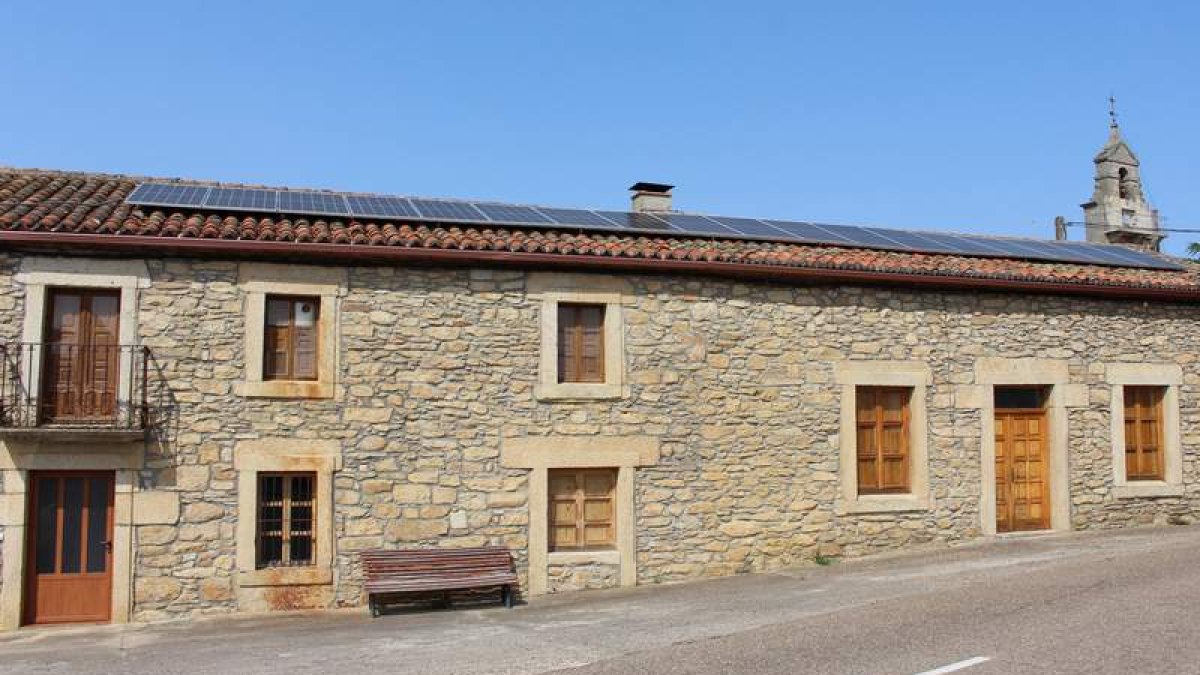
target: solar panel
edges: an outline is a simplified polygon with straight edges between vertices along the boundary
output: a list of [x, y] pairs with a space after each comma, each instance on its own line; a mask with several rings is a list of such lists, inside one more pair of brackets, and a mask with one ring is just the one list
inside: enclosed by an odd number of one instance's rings
[[422, 218], [451, 221], [476, 222], [488, 222], [487, 218], [469, 203], [423, 199], [409, 199], [410, 203], [415, 206]]
[[966, 242], [961, 243], [931, 238], [920, 232], [916, 232], [893, 230], [879, 230], [871, 227], [871, 230], [906, 247], [904, 250], [918, 251], [936, 253], [955, 253], [960, 251]]
[[840, 234], [826, 226], [818, 226], [812, 223], [789, 221], [772, 221], [765, 221], [781, 230], [794, 239], [801, 241], [817, 243], [829, 243], [846, 245], [855, 244], [853, 240]]
[[344, 196], [332, 193], [315, 191], [298, 191], [284, 190], [278, 192], [278, 207], [279, 211], [309, 214], [347, 216], [351, 215]]
[[691, 234], [707, 234], [727, 236], [738, 234], [736, 231], [710, 218], [700, 215], [667, 213], [656, 217], [666, 221], [671, 227], [680, 231]]
[[1148, 259], [1161, 262], [1157, 259], [1147, 254], [1132, 250], [1121, 246], [1097, 244], [1080, 244], [1080, 246], [1086, 246], [1089, 253], [1107, 261], [1111, 264], [1122, 265], [1144, 265]]
[[1157, 256], [1116, 245], [968, 235], [800, 222], [673, 213], [642, 213], [539, 207], [492, 203], [335, 193], [323, 191], [225, 187], [150, 182], [137, 185], [125, 202], [138, 205], [190, 208], [205, 207], [235, 211], [255, 211], [405, 220], [424, 220], [451, 223], [499, 223], [516, 226], [579, 228], [621, 232], [652, 232], [712, 237], [742, 237], [780, 241], [902, 251], [1039, 260], [1174, 270], [1183, 268]]
[[204, 206], [216, 208], [223, 208], [239, 210], [272, 211], [278, 211], [278, 191], [265, 189], [235, 188], [228, 188], [212, 187], [205, 201]]
[[574, 209], [539, 207], [539, 212], [549, 218], [552, 223], [577, 227], [592, 227], [606, 229], [612, 229], [614, 224], [592, 211], [579, 209]]
[[145, 205], [199, 207], [203, 205], [203, 201], [210, 189], [206, 186], [144, 183], [137, 186], [126, 200], [131, 203]]
[[474, 206], [492, 221], [502, 223], [525, 224], [551, 223], [550, 219], [542, 215], [538, 210], [533, 207], [486, 203], [475, 203]]
[[612, 211], [596, 211], [597, 214], [610, 221], [620, 229], [654, 231], [666, 232], [675, 230], [669, 224], [652, 215], [645, 213], [622, 212]]
[[347, 195], [346, 200], [351, 212], [354, 216], [386, 218], [416, 218], [420, 215], [411, 205], [407, 199], [398, 197], [367, 196], [363, 195]]
[[[1063, 260], [1064, 256], [1060, 255], [1055, 251], [1039, 245], [1037, 241], [1009, 239], [994, 239], [990, 243], [1008, 252], [1010, 257], [1040, 259]], [[1089, 263], [1096, 261], [1082, 249], [1073, 249], [1065, 259]]]
[[783, 232], [770, 224], [756, 219], [712, 216], [710, 218], [742, 235], [752, 237], [758, 237], [777, 240], [785, 236]]
[[850, 240], [854, 243], [866, 247], [877, 247], [887, 249], [912, 250], [911, 247], [889, 236], [893, 231], [862, 227], [819, 224], [822, 229], [826, 229]]
[[989, 246], [987, 238], [940, 233], [920, 232], [921, 238], [943, 246], [946, 252], [955, 254], [993, 256], [1002, 254], [1004, 249], [994, 246]]

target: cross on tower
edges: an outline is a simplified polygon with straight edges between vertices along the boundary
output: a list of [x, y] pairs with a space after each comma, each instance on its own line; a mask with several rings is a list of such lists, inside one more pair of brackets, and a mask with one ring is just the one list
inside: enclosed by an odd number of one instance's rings
[[1110, 127], [1114, 129], [1118, 127], [1117, 114], [1115, 107], [1116, 100], [1114, 96], [1111, 95], [1108, 97], [1109, 105]]

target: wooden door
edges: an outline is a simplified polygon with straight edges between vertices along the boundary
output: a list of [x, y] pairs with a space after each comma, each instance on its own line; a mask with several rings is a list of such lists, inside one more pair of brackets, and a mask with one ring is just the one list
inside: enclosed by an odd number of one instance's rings
[[110, 620], [112, 600], [112, 556], [114, 472], [32, 472], [30, 482], [26, 575], [25, 622], [31, 624], [78, 622], [101, 622]]
[[117, 390], [120, 359], [119, 346], [119, 293], [115, 291], [82, 289], [54, 289], [50, 294], [44, 345], [41, 417], [44, 422], [84, 422], [113, 419], [117, 409]]
[[1050, 525], [1049, 470], [1045, 411], [1040, 409], [997, 409], [995, 423], [996, 529], [1001, 532], [1048, 529]]

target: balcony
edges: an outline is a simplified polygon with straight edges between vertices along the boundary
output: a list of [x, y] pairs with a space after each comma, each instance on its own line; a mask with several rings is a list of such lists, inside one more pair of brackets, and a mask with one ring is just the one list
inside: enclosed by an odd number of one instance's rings
[[157, 413], [163, 409], [163, 397], [168, 393], [158, 377], [151, 377], [155, 370], [151, 351], [144, 346], [88, 345], [47, 342], [0, 344], [0, 436], [65, 442], [104, 441], [131, 441], [144, 438], [148, 429], [154, 426]]

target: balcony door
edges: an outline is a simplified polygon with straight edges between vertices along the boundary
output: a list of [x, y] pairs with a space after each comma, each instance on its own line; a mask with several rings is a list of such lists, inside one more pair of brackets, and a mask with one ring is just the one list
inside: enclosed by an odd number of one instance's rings
[[39, 472], [31, 473], [28, 527], [24, 623], [31, 624], [108, 621], [111, 615], [112, 599], [112, 552], [114, 485], [114, 472]]
[[48, 423], [81, 423], [112, 420], [117, 412], [118, 375], [120, 370], [119, 327], [119, 291], [84, 289], [55, 289], [50, 292], [45, 339], [42, 349], [43, 366], [41, 396], [41, 419]]

